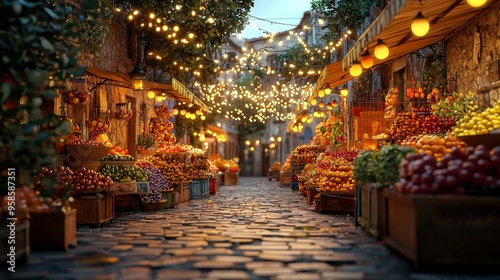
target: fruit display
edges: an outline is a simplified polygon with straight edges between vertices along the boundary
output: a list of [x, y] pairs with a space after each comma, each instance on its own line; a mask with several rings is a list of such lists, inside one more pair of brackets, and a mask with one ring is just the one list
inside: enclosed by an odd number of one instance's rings
[[63, 100], [66, 104], [73, 105], [82, 105], [88, 103], [89, 99], [89, 95], [86, 93], [82, 91], [74, 90], [70, 90], [72, 91], [68, 91], [63, 94]]
[[416, 150], [416, 152], [423, 153], [427, 155], [433, 155], [438, 161], [445, 154], [449, 153], [453, 147], [457, 147], [463, 150], [467, 145], [457, 138], [453, 136], [448, 134], [441, 137], [437, 135], [423, 135], [413, 136], [407, 139], [402, 141], [400, 145], [414, 147]]
[[416, 112], [399, 112], [385, 133], [390, 138], [405, 138], [421, 134], [444, 134], [450, 131], [455, 124], [455, 120], [453, 118], [445, 117], [440, 118], [433, 114], [419, 114]]
[[154, 112], [155, 110], [155, 115], [159, 118], [165, 120], [171, 117], [172, 115], [169, 110], [170, 109], [165, 106], [156, 106]]
[[91, 140], [72, 139], [70, 139], [70, 140], [68, 143], [68, 145], [90, 145], [103, 147], [104, 145], [105, 144], [99, 141]]
[[294, 166], [302, 166], [308, 163], [312, 163], [315, 162], [318, 156], [325, 151], [326, 147], [324, 146], [311, 145], [309, 146], [306, 145], [302, 145], [298, 147], [293, 151], [292, 150], [291, 161], [291, 165]]
[[424, 99], [426, 96], [422, 87], [418, 86], [420, 87], [414, 88], [410, 88], [412, 87], [407, 88], [406, 93], [406, 97], [409, 99]]
[[183, 182], [191, 180], [189, 176], [186, 172], [188, 165], [189, 165], [187, 153], [174, 153], [170, 154], [159, 154], [140, 159], [137, 163], [140, 167], [142, 164], [148, 164], [155, 168], [159, 170], [166, 179], [170, 182]]
[[157, 150], [158, 153], [182, 153], [186, 152], [191, 149], [191, 147], [186, 145], [176, 144], [161, 144]]
[[416, 135], [418, 132], [418, 127], [416, 123], [416, 114], [411, 112], [403, 112], [398, 113], [394, 120], [389, 127], [386, 132], [388, 138], [405, 138], [409, 136]]
[[[26, 185], [21, 185], [15, 189], [14, 197], [16, 216], [17, 220], [13, 222], [17, 224], [17, 223], [22, 221], [23, 212], [36, 212], [49, 211], [49, 205], [43, 203], [33, 188]], [[1, 198], [0, 202], [1, 208], [0, 212], [7, 213], [13, 209], [12, 200], [9, 200], [9, 196], [6, 195]], [[45, 199], [44, 202], [48, 202]]]
[[389, 91], [385, 98], [385, 111], [384, 118], [387, 119], [392, 119], [396, 117], [396, 106], [398, 102], [398, 95], [399, 91], [397, 87], [392, 87]]
[[395, 189], [400, 192], [418, 194], [439, 194], [443, 193], [456, 194], [492, 194], [496, 195], [500, 194], [500, 145], [489, 151], [483, 144], [476, 147], [468, 147], [463, 151], [457, 147], [453, 147], [450, 152], [446, 154], [438, 161], [434, 156], [421, 153], [412, 153], [407, 155], [405, 160], [401, 161], [399, 173], [400, 179], [395, 185]]
[[431, 105], [432, 111], [439, 117], [448, 117], [453, 118], [458, 120], [463, 118], [466, 115], [475, 112], [479, 109], [479, 98], [474, 92], [468, 91], [466, 94], [455, 92], [452, 93], [445, 98], [442, 98], [435, 103]]
[[435, 86], [427, 96], [427, 101], [430, 102], [437, 102], [444, 98], [448, 98], [448, 92], [447, 88], [445, 92], [442, 92], [437, 88]]
[[341, 158], [336, 159], [328, 171], [320, 173], [318, 185], [322, 190], [327, 192], [332, 191], [353, 191], [355, 187], [355, 182], [353, 178], [353, 163], [345, 160]]
[[345, 132], [345, 128], [344, 124], [341, 119], [337, 116], [331, 115], [327, 120], [319, 123], [316, 127], [314, 136], [312, 140], [313, 145], [311, 145], [312, 147], [317, 146], [321, 147], [328, 146], [341, 146], [346, 141]]
[[270, 168], [271, 171], [280, 171], [281, 167], [281, 163], [277, 161], [273, 163]]
[[144, 203], [158, 203], [162, 201], [163, 199], [163, 198], [160, 191], [156, 188], [152, 188], [150, 192], [150, 193], [147, 194], [142, 196], [142, 199]]
[[101, 158], [101, 161], [135, 161], [135, 159], [133, 156], [129, 155], [123, 155], [109, 154]]
[[158, 169], [154, 168], [153, 167], [148, 165], [142, 168], [145, 172], [147, 175], [147, 180], [151, 189], [156, 189], [160, 191], [165, 191], [170, 189], [170, 186], [167, 180]]
[[142, 168], [135, 166], [113, 165], [105, 164], [98, 169], [100, 173], [107, 176], [112, 179], [112, 181], [116, 182], [131, 181], [131, 180], [138, 181], [147, 181], [148, 177], [146, 173]]
[[485, 109], [481, 112], [473, 112], [465, 116], [461, 119], [459, 121], [453, 129], [452, 132], [453, 135], [460, 136], [479, 135], [488, 134], [495, 130], [500, 129], [500, 103], [498, 103], [493, 106]]
[[239, 172], [239, 167], [234, 161], [230, 160], [227, 160], [219, 159], [214, 161], [214, 164], [218, 167], [219, 171], [224, 172], [229, 171], [230, 169], [234, 172], [233, 173]]
[[113, 147], [109, 152], [110, 155], [124, 156], [128, 156], [129, 154], [129, 153], [128, 149], [124, 149], [117, 145]]
[[119, 103], [117, 104], [116, 105], [116, 109], [114, 112], [114, 117], [117, 119], [128, 120], [132, 118], [133, 114], [133, 112], [130, 106], [132, 105], [129, 103]]
[[33, 176], [34, 190], [40, 193], [44, 197], [48, 197], [55, 201], [59, 198], [65, 195], [65, 192], [69, 191], [69, 185], [73, 180], [75, 176], [73, 171], [68, 167], [62, 165], [55, 167], [43, 167], [37, 175]]
[[113, 181], [109, 177], [98, 172], [93, 170], [88, 169], [84, 167], [81, 167], [73, 170], [73, 179], [71, 182], [71, 189], [74, 194], [90, 192], [98, 192], [104, 189], [108, 189], [112, 187]]
[[110, 124], [110, 122], [108, 121], [103, 120], [99, 118], [94, 118], [94, 119], [89, 121], [88, 124], [89, 131], [92, 133], [98, 134], [99, 133], [105, 133], [109, 130]]

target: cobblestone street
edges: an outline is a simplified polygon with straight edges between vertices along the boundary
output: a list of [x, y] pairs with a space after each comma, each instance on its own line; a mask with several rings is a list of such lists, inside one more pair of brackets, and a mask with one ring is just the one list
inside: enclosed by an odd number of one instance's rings
[[500, 279], [499, 276], [467, 276], [443, 275], [413, 272], [408, 263], [377, 242], [361, 229], [354, 226], [354, 217], [316, 214], [306, 203], [304, 197], [286, 187], [279, 187], [277, 182], [270, 182], [265, 178], [241, 178], [238, 186], [221, 186], [220, 192], [210, 198], [213, 203], [207, 203], [208, 199], [193, 200], [176, 208], [154, 212], [142, 212], [121, 214], [110, 223], [101, 228], [78, 228], [78, 245], [67, 252], [32, 252], [28, 265], [16, 266], [16, 272], [1, 279], [140, 279], [383, 279]]

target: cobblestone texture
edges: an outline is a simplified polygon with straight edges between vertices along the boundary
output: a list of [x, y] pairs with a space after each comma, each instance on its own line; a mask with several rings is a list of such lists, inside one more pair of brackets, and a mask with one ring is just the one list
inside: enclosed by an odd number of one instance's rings
[[207, 199], [193, 200], [174, 209], [168, 209], [156, 212], [122, 213], [109, 224], [101, 228], [78, 228], [78, 245], [67, 252], [32, 252], [28, 265], [18, 266], [15, 273], [0, 275], [0, 279], [87, 279], [100, 280], [123, 279], [131, 280], [162, 279], [364, 279], [405, 279], [424, 280], [447, 279], [500, 279], [500, 275], [477, 276], [428, 273], [413, 271], [407, 261], [392, 253], [361, 229], [354, 226], [354, 218], [350, 216], [317, 214], [305, 203], [305, 198], [289, 188], [277, 186], [277, 182], [268, 182], [266, 178], [241, 178], [238, 186], [221, 186], [220, 192], [210, 198], [213, 203], [207, 203]]

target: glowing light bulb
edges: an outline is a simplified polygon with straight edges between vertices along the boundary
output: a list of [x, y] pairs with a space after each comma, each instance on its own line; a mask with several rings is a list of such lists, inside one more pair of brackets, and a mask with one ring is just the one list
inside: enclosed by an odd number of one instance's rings
[[412, 33], [416, 36], [420, 37], [424, 36], [428, 33], [430, 26], [429, 21], [425, 18], [421, 12], [418, 12], [411, 25], [411, 27]]
[[389, 54], [389, 49], [385, 43], [380, 39], [379, 38], [377, 44], [375, 47], [374, 53], [375, 57], [381, 60], [387, 58]]

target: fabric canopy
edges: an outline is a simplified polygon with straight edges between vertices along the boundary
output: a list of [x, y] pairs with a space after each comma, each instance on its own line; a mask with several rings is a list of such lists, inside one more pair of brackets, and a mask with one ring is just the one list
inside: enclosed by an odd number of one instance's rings
[[[354, 78], [349, 73], [348, 68], [355, 61], [368, 49], [371, 55], [379, 38], [389, 47], [389, 56], [383, 60], [374, 59], [374, 67], [381, 65], [447, 38], [460, 29], [468, 25], [476, 18], [492, 6], [500, 3], [500, 1], [488, 1], [482, 8], [473, 8], [464, 0], [448, 0], [430, 1], [408, 0], [391, 0], [380, 14], [362, 34], [342, 61], [332, 63], [324, 68], [318, 80], [313, 96], [316, 96], [318, 91], [325, 86], [336, 87]], [[411, 33], [411, 23], [420, 10], [430, 23], [430, 30], [424, 37], [418, 37]]]
[[[144, 90], [150, 90], [159, 92], [178, 101], [199, 106], [202, 111], [207, 112], [209, 111], [208, 106], [204, 104], [201, 100], [190, 91], [180, 82], [173, 77], [171, 84], [167, 84], [148, 81], [144, 81], [143, 86]], [[114, 83], [119, 86], [131, 88], [132, 84], [131, 80], [128, 74], [108, 71], [97, 67], [88, 66], [85, 71], [85, 74], [94, 76]]]
[[160, 95], [164, 94], [178, 101], [199, 106], [202, 111], [206, 112], [210, 111], [207, 105], [206, 105], [196, 96], [177, 80], [174, 77], [171, 84], [158, 83], [158, 82], [145, 81], [143, 86], [145, 90], [150, 90], [160, 92]]

